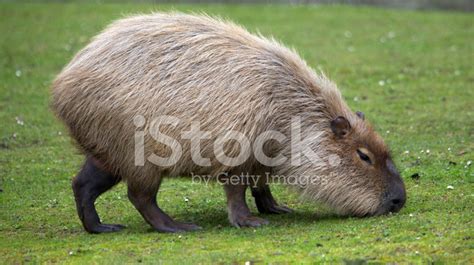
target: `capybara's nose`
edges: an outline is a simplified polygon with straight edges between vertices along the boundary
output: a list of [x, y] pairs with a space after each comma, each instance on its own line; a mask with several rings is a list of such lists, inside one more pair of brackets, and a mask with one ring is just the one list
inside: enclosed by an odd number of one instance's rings
[[404, 205], [406, 200], [406, 196], [403, 188], [401, 190], [397, 192], [397, 193], [393, 198], [389, 199], [388, 206], [388, 212], [396, 213], [402, 209]]
[[400, 182], [390, 187], [388, 191], [378, 212], [378, 213], [382, 214], [393, 213], [399, 212], [403, 207], [405, 205], [406, 199], [406, 194], [404, 186], [402, 182]]

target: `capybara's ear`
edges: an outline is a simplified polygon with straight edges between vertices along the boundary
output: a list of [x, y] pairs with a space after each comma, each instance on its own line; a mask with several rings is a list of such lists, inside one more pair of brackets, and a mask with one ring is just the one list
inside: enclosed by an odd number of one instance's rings
[[360, 119], [365, 120], [365, 114], [363, 112], [359, 111], [357, 111], [356, 114]]
[[339, 116], [338, 117], [332, 120], [331, 123], [331, 129], [335, 135], [339, 138], [342, 138], [348, 134], [351, 128], [351, 126], [349, 122], [345, 117]]

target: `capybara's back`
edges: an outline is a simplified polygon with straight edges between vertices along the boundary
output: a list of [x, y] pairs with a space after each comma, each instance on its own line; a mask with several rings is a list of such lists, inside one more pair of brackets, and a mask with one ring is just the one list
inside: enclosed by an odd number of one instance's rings
[[[128, 178], [135, 174], [153, 174], [149, 172], [137, 173], [137, 170], [162, 170], [148, 164], [141, 168], [134, 167], [134, 133], [137, 129], [133, 121], [136, 116], [143, 116], [147, 121], [158, 116], [168, 115], [179, 118], [182, 122], [173, 129], [178, 134], [193, 121], [199, 122], [202, 130], [212, 131], [215, 136], [233, 129], [241, 132], [251, 139], [274, 124], [275, 111], [285, 108], [288, 115], [292, 108], [300, 108], [291, 103], [291, 97], [299, 93], [303, 101], [308, 99], [306, 82], [313, 86], [312, 79], [313, 75], [302, 61], [289, 50], [272, 41], [252, 35], [238, 26], [204, 16], [195, 16], [180, 14], [154, 14], [123, 19], [111, 25], [78, 54], [56, 79], [53, 86], [53, 106], [59, 116], [69, 127], [73, 136], [86, 153], [97, 157], [112, 170]], [[184, 152], [182, 160], [168, 169], [168, 174], [175, 175], [193, 171], [190, 153]], [[212, 142], [209, 146], [204, 143], [202, 153], [204, 157], [213, 157]], [[223, 171], [218, 161], [212, 159], [213, 169], [217, 172]], [[158, 147], [151, 151], [161, 153], [166, 151]]]
[[[294, 176], [299, 180], [318, 177], [324, 181], [298, 187], [306, 195], [329, 204], [343, 213], [357, 215], [371, 215], [400, 210], [405, 200], [404, 187], [383, 142], [361, 115], [353, 113], [343, 100], [335, 85], [322, 76], [315, 74], [297, 54], [273, 40], [251, 34], [239, 26], [206, 16], [158, 13], [127, 18], [115, 22], [98, 35], [66, 66], [53, 83], [53, 108], [87, 157], [86, 162], [72, 183], [79, 215], [86, 230], [95, 233], [120, 230], [121, 226], [102, 224], [95, 210], [94, 201], [101, 194], [122, 180], [127, 181], [129, 198], [145, 219], [158, 231], [169, 232], [198, 229], [196, 225], [174, 221], [159, 208], [155, 198], [163, 176], [200, 174], [224, 178], [231, 174], [279, 174], [285, 176]], [[244, 182], [233, 185], [225, 184], [230, 222], [236, 226], [259, 226], [267, 222], [263, 219], [252, 216], [245, 202], [245, 191], [249, 184]], [[287, 213], [289, 209], [276, 203], [265, 180], [258, 179], [252, 189], [258, 210], [263, 213]], [[280, 159], [278, 165], [263, 163], [255, 156], [259, 155], [269, 160], [273, 158], [287, 158], [293, 155], [292, 149], [304, 149], [313, 148], [306, 161], [295, 166], [292, 159]], [[340, 164], [312, 163], [315, 157], [328, 158], [331, 154], [340, 157]], [[253, 149], [267, 132], [276, 132], [271, 141], [261, 145], [263, 151], [259, 153]], [[299, 142], [292, 140], [294, 116], [301, 124]], [[247, 145], [237, 141], [218, 142], [230, 135], [247, 138]], [[247, 159], [239, 160], [241, 153], [248, 153]]]

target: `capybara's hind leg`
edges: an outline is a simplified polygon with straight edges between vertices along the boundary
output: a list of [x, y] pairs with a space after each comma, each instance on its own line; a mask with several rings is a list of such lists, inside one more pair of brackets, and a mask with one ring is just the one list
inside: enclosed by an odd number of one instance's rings
[[179, 232], [197, 230], [201, 228], [195, 224], [179, 222], [174, 220], [158, 207], [156, 197], [160, 184], [144, 186], [133, 182], [134, 181], [128, 181], [128, 196], [130, 200], [146, 221], [158, 232]]
[[271, 193], [269, 185], [263, 184], [264, 185], [256, 186], [251, 188], [253, 198], [254, 197], [257, 208], [260, 213], [272, 214], [276, 214], [289, 213], [293, 211], [286, 206], [280, 205], [276, 202]]
[[72, 186], [74, 193], [76, 204], [78, 214], [86, 231], [92, 233], [115, 232], [125, 227], [117, 224], [102, 224], [95, 208], [94, 203], [97, 198], [103, 193], [111, 188], [120, 181], [120, 177], [114, 176], [100, 167], [97, 161], [90, 157], [89, 157], [79, 173], [73, 180]]
[[229, 220], [231, 224], [237, 227], [257, 227], [263, 225], [268, 224], [268, 221], [264, 219], [258, 217], [252, 216], [248, 207], [245, 200], [245, 193], [247, 186], [239, 184], [239, 185], [226, 184], [224, 187], [227, 199], [228, 214]]

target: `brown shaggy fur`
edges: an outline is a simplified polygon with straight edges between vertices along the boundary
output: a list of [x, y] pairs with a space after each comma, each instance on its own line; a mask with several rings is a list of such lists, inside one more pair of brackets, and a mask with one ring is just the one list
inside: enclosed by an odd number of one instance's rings
[[[121, 176], [126, 182], [146, 186], [158, 185], [162, 177], [183, 176], [194, 174], [217, 174], [221, 172], [262, 172], [270, 170], [272, 174], [287, 176], [317, 176], [323, 178], [320, 184], [299, 188], [303, 194], [313, 199], [327, 203], [342, 213], [358, 215], [375, 214], [387, 185], [383, 177], [389, 153], [381, 138], [373, 130], [369, 124], [352, 112], [343, 100], [337, 87], [324, 76], [316, 74], [297, 54], [274, 40], [251, 34], [237, 25], [203, 15], [171, 14], [156, 13], [125, 18], [115, 22], [93, 39], [91, 43], [81, 50], [56, 78], [53, 85], [53, 108], [85, 153], [94, 157], [113, 173]], [[230, 130], [240, 131], [252, 141], [261, 133], [267, 130], [279, 131], [288, 137], [286, 142], [267, 145], [267, 155], [280, 154], [290, 157], [290, 123], [293, 116], [300, 117], [302, 124], [302, 138], [322, 159], [336, 153], [341, 159], [341, 164], [334, 166], [324, 163], [316, 165], [309, 162], [297, 167], [291, 165], [289, 158], [283, 165], [272, 168], [262, 167], [252, 156], [244, 165], [230, 169], [218, 162], [213, 150], [214, 139]], [[172, 115], [182, 120], [177, 126], [164, 126], [160, 132], [178, 139], [183, 148], [183, 157], [174, 165], [166, 168], [158, 167], [147, 161], [144, 166], [134, 166], [134, 135], [137, 130], [133, 122], [135, 115], [143, 115], [147, 121], [161, 115]], [[211, 131], [212, 139], [201, 141], [202, 157], [211, 158], [212, 167], [196, 166], [191, 159], [190, 142], [180, 138], [181, 131], [187, 131], [192, 121], [200, 121], [202, 131]], [[352, 128], [348, 136], [339, 140], [330, 129], [330, 121], [339, 116], [346, 117]], [[170, 151], [146, 134], [145, 139], [145, 158], [153, 153], [165, 157]], [[374, 166], [368, 166], [357, 157], [356, 149], [365, 147], [375, 160]], [[225, 152], [231, 157], [241, 150], [237, 144], [227, 144]], [[140, 130], [146, 131], [150, 125], [146, 123]], [[315, 138], [322, 131], [322, 136]]]

